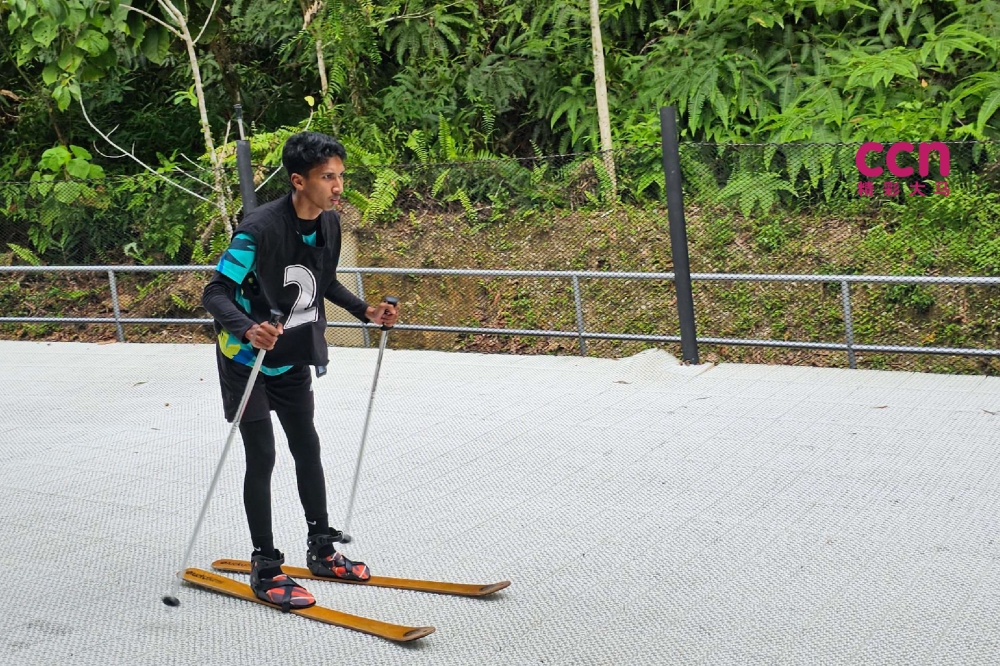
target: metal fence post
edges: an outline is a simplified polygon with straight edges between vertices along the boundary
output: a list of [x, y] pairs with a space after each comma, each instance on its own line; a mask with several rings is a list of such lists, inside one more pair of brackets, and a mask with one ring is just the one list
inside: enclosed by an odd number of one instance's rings
[[844, 279], [841, 283], [841, 292], [843, 309], [845, 326], [845, 335], [847, 347], [849, 366], [852, 370], [857, 368], [854, 347], [855, 342], [854, 337], [851, 308], [849, 283]]
[[245, 139], [241, 104], [234, 105], [236, 118], [239, 127], [240, 139], [236, 142], [237, 154], [237, 166], [240, 190], [244, 215], [257, 207], [257, 201], [251, 161], [251, 150], [249, 142]]
[[577, 327], [579, 335], [579, 347], [581, 356], [586, 356], [586, 342], [584, 336], [584, 326], [581, 294], [578, 275], [572, 275], [572, 281], [573, 285]]
[[675, 107], [660, 107], [662, 161], [664, 171], [675, 285], [676, 290], [683, 360], [695, 364], [699, 363], [692, 289], [682, 188], [682, 180], [680, 166], [678, 136]]
[[[362, 275], [360, 271], [356, 271], [358, 297], [363, 300], [365, 299]], [[367, 326], [363, 324], [362, 328], [364, 344], [366, 348], [370, 347], [370, 334]]]
[[116, 329], [117, 340], [120, 342], [125, 342], [121, 321], [121, 317], [119, 299], [115, 275], [114, 270], [109, 270], [108, 272]]

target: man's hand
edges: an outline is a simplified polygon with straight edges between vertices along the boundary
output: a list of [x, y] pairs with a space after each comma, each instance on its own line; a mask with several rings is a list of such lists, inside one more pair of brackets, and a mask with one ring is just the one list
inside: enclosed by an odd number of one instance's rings
[[390, 328], [394, 326], [397, 320], [399, 307], [395, 307], [385, 302], [381, 302], [378, 306], [368, 306], [366, 313], [366, 317], [373, 323]]
[[254, 347], [259, 349], [270, 350], [275, 346], [278, 337], [283, 331], [283, 325], [280, 324], [276, 327], [267, 322], [260, 324], [254, 324], [251, 328], [247, 330], [244, 336], [251, 344]]

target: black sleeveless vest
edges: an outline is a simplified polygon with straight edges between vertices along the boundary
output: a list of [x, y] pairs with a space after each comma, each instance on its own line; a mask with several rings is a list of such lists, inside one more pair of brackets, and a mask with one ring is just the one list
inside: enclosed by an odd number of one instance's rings
[[241, 287], [251, 306], [250, 317], [258, 322], [269, 321], [271, 308], [279, 309], [284, 315], [284, 330], [273, 349], [267, 352], [264, 363], [269, 367], [279, 367], [287, 365], [305, 365], [324, 366], [328, 365], [328, 349], [326, 339], [325, 293], [335, 279], [340, 250], [340, 221], [336, 211], [325, 211], [319, 216], [317, 232], [318, 247], [307, 245], [296, 230], [298, 220], [290, 195], [268, 203], [248, 213], [234, 233], [246, 233], [254, 238], [256, 245], [256, 267]]

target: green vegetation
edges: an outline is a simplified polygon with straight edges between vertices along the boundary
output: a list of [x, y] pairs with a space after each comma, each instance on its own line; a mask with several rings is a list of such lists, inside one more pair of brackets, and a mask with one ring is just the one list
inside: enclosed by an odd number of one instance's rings
[[[0, 0], [0, 127], [1, 175], [29, 176], [44, 151], [54, 146], [88, 146], [97, 136], [82, 117], [81, 101], [98, 127], [149, 159], [204, 155], [208, 164], [216, 147], [235, 135], [232, 105], [241, 101], [257, 133], [301, 124], [309, 114], [308, 95], [331, 114], [333, 132], [387, 163], [486, 155], [522, 156], [597, 149], [596, 119], [587, 3], [395, 0], [377, 5], [366, 0], [305, 1], [246, 0], [224, 3], [148, 0], [130, 5], [99, 0]], [[661, 0], [606, 0], [600, 5], [614, 137], [619, 146], [650, 146], [658, 141], [658, 107], [677, 105], [685, 139], [723, 143], [738, 141], [817, 142], [996, 138], [1000, 129], [1000, 3], [993, 0], [783, 0], [666, 2]], [[128, 161], [101, 160], [108, 173], [137, 167]]]
[[[130, 5], [92, 0], [0, 0], [0, 263], [211, 263], [224, 246], [241, 207], [235, 180], [233, 103], [243, 103], [263, 202], [284, 190], [282, 174], [273, 175], [285, 137], [306, 127], [341, 137], [349, 152], [348, 222], [361, 235], [362, 265], [671, 271], [659, 145], [658, 107], [678, 107], [692, 261], [696, 271], [818, 274], [989, 275], [1000, 269], [1000, 67], [1000, 1], [902, 0], [607, 1], [600, 4], [615, 151], [613, 174], [594, 150], [598, 147], [588, 12], [585, 3], [487, 2], [239, 0], [229, 4], [152, 0]], [[433, 277], [368, 277], [365, 291], [395, 290], [407, 295], [407, 310], [427, 323], [576, 330], [572, 290], [566, 281]], [[852, 286], [857, 341], [934, 346], [996, 346], [997, 297], [993, 288], [914, 285]], [[711, 336], [843, 341], [839, 285], [697, 283], [699, 332]], [[855, 152], [860, 142], [951, 141], [950, 195], [909, 196], [910, 178], [899, 196], [858, 197]], [[677, 331], [671, 286], [648, 281], [582, 281], [588, 329], [670, 334]], [[56, 279], [35, 275], [0, 278], [0, 304], [8, 314], [107, 313], [111, 304], [100, 277]], [[198, 276], [119, 276], [126, 314], [197, 315]], [[404, 344], [573, 354], [575, 339], [505, 339], [407, 334]], [[861, 366], [992, 372], [992, 362], [944, 357], [861, 355]], [[726, 359], [844, 364], [845, 354], [717, 347], [706, 352]], [[590, 341], [591, 354], [633, 354], [641, 345]], [[7, 336], [54, 336], [56, 328], [5, 325]], [[149, 165], [146, 169], [101, 138], [102, 133]], [[926, 191], [939, 181], [934, 163]], [[130, 327], [129, 336], [158, 334]]]

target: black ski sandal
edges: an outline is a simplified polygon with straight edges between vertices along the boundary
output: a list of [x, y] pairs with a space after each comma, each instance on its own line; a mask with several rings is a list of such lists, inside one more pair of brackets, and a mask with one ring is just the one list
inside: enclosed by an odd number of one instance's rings
[[[254, 553], [251, 559], [251, 567], [250, 586], [256, 596], [261, 600], [279, 607], [286, 613], [293, 609], [302, 609], [314, 606], [316, 602], [313, 596], [303, 587], [286, 574], [282, 573], [280, 568], [284, 561], [284, 556], [280, 551], [274, 550], [275, 557], [268, 557], [262, 554]], [[261, 576], [262, 572], [266, 573], [277, 572], [274, 576]]]
[[368, 566], [363, 562], [358, 562], [350, 560], [334, 549], [332, 553], [324, 556], [320, 555], [320, 551], [340, 540], [342, 532], [331, 529], [329, 534], [312, 535], [307, 538], [307, 558], [308, 568], [314, 575], [363, 582], [369, 580], [371, 576]]

